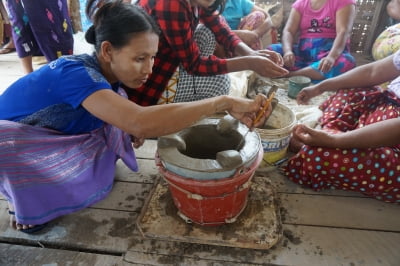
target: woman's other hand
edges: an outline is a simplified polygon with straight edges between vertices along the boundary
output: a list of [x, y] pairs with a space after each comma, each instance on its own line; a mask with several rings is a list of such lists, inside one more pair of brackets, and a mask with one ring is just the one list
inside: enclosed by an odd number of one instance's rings
[[318, 67], [318, 68], [321, 72], [326, 73], [330, 71], [334, 65], [335, 63], [335, 59], [332, 57], [328, 56], [323, 58], [322, 58]]
[[321, 94], [318, 83], [317, 85], [313, 85], [308, 87], [303, 88], [298, 94], [296, 98], [298, 104], [302, 104], [305, 105], [309, 103], [310, 99]]
[[[249, 69], [254, 71], [258, 74], [262, 76], [273, 78], [282, 77], [288, 74], [290, 72], [278, 64], [273, 61], [276, 60], [280, 60], [271, 58], [264, 53], [263, 53], [259, 52], [256, 56], [250, 56], [246, 57], [247, 64]], [[257, 55], [260, 54], [261, 53], [261, 55]]]
[[292, 132], [293, 134], [293, 138], [302, 143], [308, 145], [313, 146], [330, 147], [334, 147], [335, 143], [334, 138], [335, 140], [334, 134], [332, 134], [322, 130], [313, 129], [309, 127], [302, 124], [299, 124], [294, 127]]
[[289, 68], [293, 67], [295, 64], [295, 56], [293, 52], [291, 50], [290, 52], [286, 52], [283, 57], [284, 66], [288, 67]]
[[268, 50], [265, 49], [265, 50], [254, 51], [256, 52], [255, 55], [257, 55], [264, 56], [268, 58], [276, 64], [282, 67], [283, 67], [284, 63], [284, 61], [281, 55], [278, 53], [274, 51]]

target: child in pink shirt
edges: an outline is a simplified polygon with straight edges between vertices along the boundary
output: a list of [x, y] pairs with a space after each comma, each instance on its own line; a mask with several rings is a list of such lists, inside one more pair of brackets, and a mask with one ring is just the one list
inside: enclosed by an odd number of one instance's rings
[[[268, 48], [282, 54], [287, 69], [291, 71], [288, 76], [301, 75], [307, 76], [316, 81], [337, 76], [355, 67], [355, 58], [350, 54], [349, 39], [355, 15], [355, 0], [297, 0], [293, 5], [288, 21], [283, 31], [281, 44], [272, 44]], [[296, 35], [299, 36], [296, 42]]]

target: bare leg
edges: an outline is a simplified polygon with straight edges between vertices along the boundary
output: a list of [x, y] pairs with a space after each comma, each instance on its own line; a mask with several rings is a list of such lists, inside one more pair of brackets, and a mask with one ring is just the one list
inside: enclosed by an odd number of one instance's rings
[[310, 67], [306, 67], [295, 71], [291, 71], [286, 77], [297, 76], [299, 75], [306, 76], [312, 79], [313, 80], [321, 80], [325, 79], [325, 77], [321, 75], [321, 74]]
[[28, 74], [32, 72], [33, 72], [32, 60], [32, 56], [25, 56], [27, 57], [20, 58], [22, 65], [23, 71], [26, 73], [24, 74]]

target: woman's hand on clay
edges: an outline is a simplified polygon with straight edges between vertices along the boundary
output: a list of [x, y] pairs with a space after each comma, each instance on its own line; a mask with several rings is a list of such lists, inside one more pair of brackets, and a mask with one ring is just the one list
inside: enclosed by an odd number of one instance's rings
[[[233, 101], [231, 110], [227, 110], [229, 114], [237, 119], [248, 127], [251, 128], [263, 125], [266, 118], [271, 114], [272, 110], [271, 103], [265, 111], [263, 111], [263, 108], [267, 102], [267, 97], [262, 94], [258, 94], [253, 100], [242, 98], [231, 98]], [[254, 122], [257, 116], [261, 111], [261, 115], [260, 120], [255, 123]]]
[[296, 98], [298, 104], [301, 104], [305, 105], [309, 103], [310, 99], [321, 94], [320, 90], [318, 85], [311, 85], [313, 86], [306, 87], [301, 90], [298, 94]]
[[322, 130], [313, 129], [309, 127], [302, 124], [299, 124], [294, 127], [292, 132], [294, 138], [307, 145], [311, 146], [330, 147], [334, 147], [335, 145], [335, 139], [334, 134], [332, 134]]
[[295, 56], [293, 52], [291, 50], [290, 52], [286, 52], [283, 57], [284, 65], [284, 66], [289, 67], [289, 68], [294, 66], [295, 64]]
[[276, 64], [282, 67], [283, 67], [284, 63], [284, 61], [281, 55], [279, 53], [269, 50], [266, 49], [262, 50], [254, 51], [256, 52], [255, 55], [257, 55], [264, 56], [268, 58]]
[[257, 55], [255, 56], [249, 56], [250, 61], [248, 63], [248, 68], [254, 71], [258, 74], [262, 76], [273, 78], [279, 77], [283, 77], [289, 73], [290, 72], [272, 60], [272, 59], [267, 56], [263, 55]]
[[335, 59], [329, 56], [322, 58], [318, 67], [318, 68], [321, 72], [326, 73], [330, 71], [334, 65], [335, 63]]
[[131, 135], [131, 142], [133, 143], [133, 147], [135, 148], [139, 148], [140, 147], [144, 144], [145, 140], [144, 138], [139, 138]]
[[[252, 123], [252, 125], [251, 129], [254, 128], [262, 128], [264, 125], [267, 118], [271, 115], [272, 111], [272, 107], [271, 103], [266, 103], [264, 102], [262, 107], [259, 110], [256, 115]], [[269, 104], [268, 105], [264, 111], [264, 108], [265, 104]], [[256, 118], [260, 115], [261, 115], [259, 119]]]

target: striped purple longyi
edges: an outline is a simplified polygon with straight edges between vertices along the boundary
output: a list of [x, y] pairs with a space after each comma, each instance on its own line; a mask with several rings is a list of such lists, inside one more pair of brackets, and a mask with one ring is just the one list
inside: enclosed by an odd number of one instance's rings
[[131, 144], [130, 136], [119, 129], [109, 125], [85, 134], [73, 135], [65, 135], [57, 131], [23, 124], [10, 121], [0, 120], [0, 191], [7, 200], [14, 205], [17, 222], [23, 224], [42, 224], [62, 215], [71, 213], [89, 206], [105, 198], [112, 189], [114, 178], [116, 160], [120, 157], [131, 170], [137, 171], [137, 165], [135, 155]]

